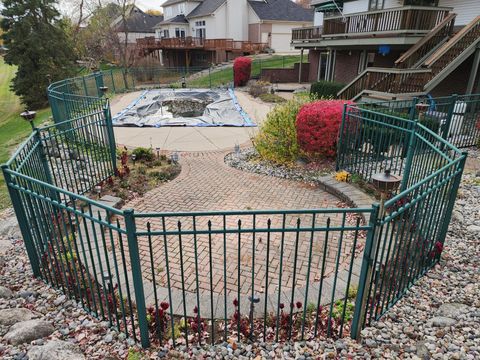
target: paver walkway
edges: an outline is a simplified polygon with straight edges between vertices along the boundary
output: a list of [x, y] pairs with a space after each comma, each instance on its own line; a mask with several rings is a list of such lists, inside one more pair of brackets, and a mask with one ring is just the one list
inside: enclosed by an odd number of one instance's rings
[[[325, 240], [325, 231], [307, 231], [300, 231], [296, 249], [297, 236], [295, 232], [281, 233], [279, 229], [299, 227], [305, 229], [324, 227], [330, 217], [331, 226], [339, 226], [343, 220], [340, 214], [318, 214], [313, 218], [312, 213], [283, 215], [279, 214], [258, 215], [232, 214], [225, 217], [211, 214], [198, 216], [170, 214], [164, 217], [152, 214], [160, 212], [169, 213], [244, 210], [322, 209], [339, 207], [340, 201], [334, 196], [315, 186], [292, 181], [244, 172], [228, 166], [223, 162], [225, 152], [181, 153], [182, 172], [175, 180], [151, 191], [143, 197], [126, 204], [123, 208], [134, 208], [136, 213], [153, 213], [137, 220], [137, 230], [145, 231], [148, 225], [152, 231], [171, 233], [164, 237], [158, 233], [151, 237], [156, 281], [161, 286], [167, 287], [169, 275], [172, 288], [181, 289], [183, 279], [186, 291], [195, 293], [197, 286], [204, 295], [212, 289], [217, 294], [224, 293], [225, 285], [229, 293], [237, 293], [239, 284], [241, 294], [250, 294], [253, 280], [256, 292], [264, 293], [268, 266], [268, 292], [275, 292], [279, 283], [279, 274], [282, 269], [282, 289], [287, 290], [293, 288], [293, 278], [297, 288], [305, 285], [310, 267], [310, 282], [320, 280]], [[354, 231], [346, 231], [342, 237], [339, 231], [330, 231], [327, 239], [326, 264], [326, 276], [333, 271], [338, 253], [340, 264], [351, 257]], [[145, 235], [138, 238], [144, 274], [148, 279], [152, 280], [149, 244], [149, 237]], [[241, 219], [241, 229], [267, 229], [267, 219], [271, 220], [271, 234], [269, 239], [266, 231], [258, 232], [253, 238], [251, 230], [242, 233], [239, 240], [238, 227]], [[356, 217], [345, 217], [345, 224], [355, 225]], [[224, 236], [214, 231], [225, 228], [231, 232]], [[187, 232], [195, 230], [203, 232], [195, 237]], [[267, 266], [267, 242], [270, 242], [269, 259]], [[169, 259], [169, 265], [167, 270], [165, 256], [167, 252]], [[178, 234], [180, 221], [182, 233], [181, 240]], [[309, 263], [310, 245], [312, 249], [312, 257]], [[297, 262], [295, 267], [295, 252], [297, 252]], [[199, 283], [195, 283], [197, 271]], [[211, 221], [211, 235], [208, 221]], [[211, 248], [212, 258], [208, 257]], [[359, 245], [364, 243], [361, 237]]]

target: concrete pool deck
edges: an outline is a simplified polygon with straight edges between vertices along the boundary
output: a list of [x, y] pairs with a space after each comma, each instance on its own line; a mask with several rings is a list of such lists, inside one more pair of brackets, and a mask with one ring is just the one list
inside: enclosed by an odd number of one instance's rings
[[[206, 128], [198, 127], [164, 127], [160, 128], [144, 127], [114, 127], [115, 136], [118, 145], [123, 145], [129, 148], [142, 147], [148, 147], [159, 148], [163, 151], [198, 152], [227, 149], [233, 147], [237, 144], [245, 144], [250, 142], [251, 137], [255, 135], [259, 127], [210, 127]], [[255, 99], [246, 93], [241, 91], [235, 91], [239, 103], [243, 109], [258, 126], [262, 123], [270, 110], [274, 107], [274, 104], [267, 104], [259, 100]], [[133, 101], [140, 96], [141, 91], [137, 91], [130, 93], [117, 95], [111, 101], [111, 110], [113, 116], [124, 109]]]

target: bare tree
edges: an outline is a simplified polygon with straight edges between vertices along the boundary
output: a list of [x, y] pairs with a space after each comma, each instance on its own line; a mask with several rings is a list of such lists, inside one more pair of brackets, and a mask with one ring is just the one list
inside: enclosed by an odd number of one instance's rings
[[301, 6], [305, 8], [310, 9], [311, 7], [311, 0], [295, 0], [296, 3]]

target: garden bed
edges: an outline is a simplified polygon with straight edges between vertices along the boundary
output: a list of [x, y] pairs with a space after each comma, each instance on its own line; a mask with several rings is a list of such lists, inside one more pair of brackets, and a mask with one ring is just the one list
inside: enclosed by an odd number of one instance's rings
[[321, 161], [311, 162], [300, 160], [291, 165], [278, 165], [262, 159], [254, 148], [241, 149], [239, 153], [228, 153], [225, 158], [225, 163], [230, 166], [237, 169], [254, 173], [310, 183], [319, 183], [322, 177], [329, 174], [334, 174], [335, 166], [334, 162], [326, 160]]
[[[110, 195], [121, 198], [125, 202], [144, 195], [149, 191], [158, 186], [174, 179], [180, 174], [181, 168], [180, 164], [170, 159], [165, 155], [155, 155], [151, 149], [142, 148], [138, 148], [130, 152], [124, 149], [120, 152], [117, 176], [109, 178], [100, 185], [101, 189], [101, 193], [92, 193], [90, 197], [95, 198], [100, 198], [105, 195]], [[136, 161], [131, 160], [133, 155]]]

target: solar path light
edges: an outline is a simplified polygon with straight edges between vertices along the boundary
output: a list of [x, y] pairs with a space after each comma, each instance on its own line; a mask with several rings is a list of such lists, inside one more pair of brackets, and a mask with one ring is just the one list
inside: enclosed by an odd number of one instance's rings
[[34, 120], [36, 116], [36, 112], [34, 111], [29, 111], [27, 110], [23, 112], [20, 115], [23, 119], [29, 122], [32, 128], [32, 130], [35, 130], [34, 121]]
[[[400, 176], [391, 174], [391, 170], [386, 170], [385, 172], [372, 175], [372, 180], [374, 187], [381, 193], [381, 199], [378, 218], [381, 222], [385, 214], [385, 201], [390, 193], [398, 189], [402, 180]], [[376, 231], [373, 237], [370, 256], [370, 265], [367, 272], [365, 288], [369, 289], [371, 284], [373, 271], [381, 264], [376, 264], [375, 253], [380, 237], [380, 231]], [[364, 291], [363, 296], [359, 305], [361, 306], [361, 311], [356, 329], [351, 329], [359, 335], [365, 319], [366, 314], [368, 291]]]

